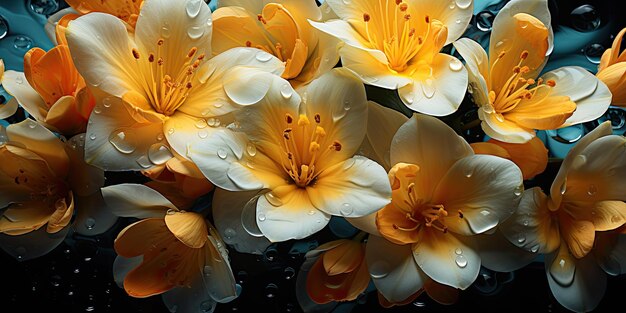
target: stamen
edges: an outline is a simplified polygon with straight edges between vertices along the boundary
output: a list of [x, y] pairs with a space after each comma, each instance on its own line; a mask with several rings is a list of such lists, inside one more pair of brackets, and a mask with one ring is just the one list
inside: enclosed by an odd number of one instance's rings
[[555, 87], [556, 85], [556, 81], [552, 80], [548, 80], [546, 81], [546, 85], [547, 85], [551, 87]]
[[299, 115], [298, 126], [306, 126], [310, 125], [310, 122], [307, 116], [303, 114], [301, 114]]
[[330, 148], [333, 150], [337, 151], [341, 151], [342, 147], [341, 143], [337, 142], [339, 141], [334, 141]]
[[288, 112], [285, 116], [285, 121], [286, 119], [287, 124], [291, 124], [293, 122], [293, 118]]
[[132, 51], [133, 57], [138, 60], [140, 57], [139, 51], [135, 48], [133, 48]]
[[196, 47], [192, 47], [188, 53], [187, 56], [188, 58], [192, 58], [195, 54], [197, 52], [197, 48]]
[[246, 41], [245, 43], [246, 47], [251, 47], [252, 45], [251, 41]]
[[365, 13], [364, 12], [363, 17], [364, 22], [369, 22], [371, 18], [369, 14], [367, 13]]
[[400, 11], [404, 12], [408, 9], [408, 5], [406, 3], [403, 3], [399, 4], [399, 7]]
[[321, 119], [320, 114], [316, 113], [314, 117], [314, 118], [317, 124], [318, 122], [318, 125], [321, 121]]
[[154, 54], [150, 53], [148, 59], [150, 63], [154, 62], [155, 56], [154, 58]]

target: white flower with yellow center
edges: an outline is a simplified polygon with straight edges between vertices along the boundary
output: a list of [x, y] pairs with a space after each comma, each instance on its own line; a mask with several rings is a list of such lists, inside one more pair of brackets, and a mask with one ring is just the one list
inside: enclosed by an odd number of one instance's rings
[[393, 90], [397, 89], [400, 97], [406, 106], [412, 110], [431, 115], [441, 116], [450, 114], [456, 111], [464, 97], [468, 81], [467, 72], [460, 61], [454, 57], [440, 52], [443, 47], [459, 38], [465, 30], [472, 16], [473, 0], [441, 1], [417, 0], [327, 0], [327, 4], [340, 19], [335, 19], [322, 23], [311, 21], [313, 26], [340, 39], [346, 43], [340, 50], [342, 65], [358, 74], [366, 84]]
[[[364, 157], [354, 156], [365, 135], [367, 116], [367, 103], [363, 84], [346, 69], [334, 69], [311, 83], [302, 97], [294, 91], [286, 80], [275, 77], [267, 96], [257, 105], [247, 107], [237, 113], [234, 131], [227, 130], [217, 133], [202, 143], [190, 145], [188, 155], [216, 186], [232, 191], [263, 190], [262, 194], [251, 208], [253, 219], [247, 230], [258, 227], [258, 235], [267, 237], [271, 241], [282, 241], [306, 237], [322, 229], [328, 222], [331, 215], [354, 217], [370, 214], [388, 203], [391, 191], [383, 167]], [[241, 193], [232, 193], [221, 196], [222, 201], [240, 202]], [[228, 207], [217, 203], [214, 207]]]
[[206, 138], [218, 123], [216, 117], [229, 113], [243, 105], [252, 104], [264, 96], [269, 87], [269, 76], [282, 73], [284, 64], [270, 54], [251, 48], [232, 49], [211, 58], [211, 45], [212, 19], [208, 6], [201, 0], [178, 1], [148, 0], [143, 2], [134, 33], [129, 33], [124, 23], [110, 14], [90, 13], [71, 21], [66, 32], [69, 47], [76, 67], [87, 83], [94, 87], [98, 101], [91, 117], [87, 132], [86, 161], [109, 170], [142, 170], [165, 163], [176, 154], [185, 155], [187, 142]]

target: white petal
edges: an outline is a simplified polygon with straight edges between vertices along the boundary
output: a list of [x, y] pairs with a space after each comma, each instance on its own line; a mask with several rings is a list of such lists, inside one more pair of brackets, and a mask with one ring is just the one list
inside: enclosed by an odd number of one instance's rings
[[387, 64], [388, 62], [386, 55], [382, 51], [374, 49], [367, 48], [368, 41], [357, 32], [348, 22], [341, 20], [331, 20], [324, 23], [309, 21], [311, 25], [319, 30], [335, 37], [343, 41], [348, 45], [354, 48], [360, 49], [368, 53], [380, 63]]
[[422, 113], [435, 116], [444, 116], [454, 113], [459, 107], [466, 94], [468, 79], [467, 69], [463, 67], [461, 62], [453, 56], [440, 53], [433, 58], [432, 65], [432, 77], [422, 80], [415, 79], [412, 83], [403, 87], [398, 90], [400, 97], [405, 105], [412, 110]]
[[475, 41], [468, 38], [462, 38], [454, 42], [454, 46], [465, 61], [465, 65], [468, 70], [468, 77], [472, 90], [472, 96], [476, 104], [480, 106], [489, 103], [488, 94], [487, 82], [489, 78], [489, 60], [486, 51]]
[[47, 107], [44, 100], [39, 95], [36, 90], [32, 88], [25, 77], [24, 73], [13, 71], [5, 71], [2, 80], [2, 86], [8, 93], [12, 95], [23, 108], [38, 121], [44, 121], [47, 113], [43, 108]]
[[498, 13], [493, 21], [492, 32], [490, 38], [490, 50], [494, 51], [493, 47], [499, 42], [507, 40], [513, 40], [509, 32], [510, 28], [509, 26], [515, 25], [512, 21], [513, 16], [518, 13], [526, 13], [540, 20], [549, 30], [549, 35], [548, 39], [549, 43], [549, 47], [545, 55], [550, 54], [553, 49], [553, 41], [554, 37], [553, 30], [551, 26], [551, 17], [547, 0], [514, 0], [507, 3]]
[[399, 74], [395, 74], [390, 71], [387, 65], [387, 62], [382, 62], [372, 53], [366, 50], [348, 45], [341, 47], [340, 51], [342, 66], [352, 71], [359, 76], [364, 83], [370, 85], [393, 90], [403, 87], [412, 82], [411, 78]]
[[371, 153], [363, 154], [382, 165], [388, 172], [392, 166], [390, 163], [390, 150], [393, 137], [397, 131], [408, 119], [405, 115], [395, 110], [383, 106], [370, 100], [368, 110], [367, 136], [364, 141], [368, 142], [371, 148]]
[[263, 237], [256, 237], [249, 234], [242, 225], [242, 211], [246, 205], [254, 196], [258, 194], [258, 191], [242, 192], [232, 192], [221, 189], [216, 189], [213, 196], [212, 209], [214, 221], [215, 225], [226, 244], [233, 246], [238, 252], [245, 253], [260, 254], [272, 243]]
[[[211, 136], [216, 130], [221, 129], [209, 126], [206, 118], [194, 117], [181, 112], [177, 112], [168, 118], [164, 123], [164, 129], [167, 130], [173, 129], [173, 132], [166, 131], [165, 134], [167, 140], [173, 150], [180, 156], [186, 157], [188, 145], [201, 145], [203, 140]], [[216, 118], [209, 118], [211, 123], [215, 125]]]
[[541, 76], [546, 82], [549, 78], [556, 82], [556, 86], [552, 88], [551, 96], [568, 96], [572, 101], [576, 103], [576, 109], [572, 116], [567, 119], [563, 127], [595, 120], [604, 114], [611, 103], [612, 94], [606, 85], [583, 67], [571, 67], [563, 67], [547, 73]]
[[416, 12], [422, 12], [432, 18], [440, 21], [448, 28], [448, 37], [446, 43], [446, 45], [458, 39], [465, 31], [469, 23], [473, 16], [473, 9], [474, 3], [470, 0], [452, 2], [448, 1], [417, 0], [410, 3], [410, 6], [414, 7]]
[[[477, 252], [471, 247], [451, 233], [444, 233], [437, 230], [428, 229], [426, 234], [423, 239], [414, 244], [413, 251], [413, 255], [418, 265], [424, 272], [427, 275], [436, 282], [464, 290], [472, 284], [478, 275], [481, 265], [481, 259]], [[463, 240], [469, 240], [469, 236]]]
[[105, 203], [102, 195], [99, 191], [89, 196], [74, 196], [76, 215], [75, 219], [72, 225], [75, 231], [80, 234], [88, 236], [92, 236], [101, 234], [105, 232], [118, 221], [118, 216], [114, 215], [109, 207]]
[[7, 103], [1, 104], [0, 105], [0, 119], [5, 119], [15, 114], [18, 108], [18, 102], [16, 98], [11, 98]]
[[428, 278], [418, 267], [412, 255], [411, 245], [397, 245], [392, 243], [381, 237], [371, 235], [368, 239], [365, 256], [369, 272], [378, 291], [383, 294], [386, 299], [392, 302], [400, 302], [405, 300], [423, 287], [424, 283]]
[[95, 193], [100, 193], [100, 189], [105, 183], [104, 171], [94, 166], [87, 164], [84, 159], [85, 134], [78, 134], [66, 141], [65, 150], [70, 159], [71, 167], [69, 171], [68, 182], [70, 185], [74, 194], [78, 196], [89, 196]]
[[[211, 234], [207, 243], [206, 251], [211, 253], [206, 252], [202, 278], [204, 285], [204, 290], [210, 295], [212, 299], [220, 303], [226, 303], [234, 300], [237, 296], [235, 279], [230, 265], [230, 261], [228, 257], [228, 252], [221, 241], [215, 237], [215, 230], [211, 228]], [[210, 266], [210, 272], [207, 272], [207, 266]]]
[[386, 172], [379, 164], [361, 156], [356, 156], [327, 169], [318, 176], [316, 183], [305, 188], [311, 201], [316, 208], [328, 214], [347, 217], [358, 217], [370, 214], [380, 209], [390, 202], [391, 191]]
[[[258, 102], [265, 97], [271, 86], [273, 81], [273, 76], [271, 73], [263, 72], [253, 68], [241, 67], [235, 67], [225, 73], [222, 81], [224, 89], [229, 98], [239, 105], [250, 105]], [[268, 58], [273, 56], [266, 52]]]
[[424, 115], [414, 114], [404, 125], [399, 128], [393, 139], [391, 146], [391, 164], [395, 165], [400, 162], [418, 165], [420, 168], [418, 175], [423, 178], [424, 186], [419, 186], [422, 190], [421, 194], [428, 195], [432, 195], [439, 181], [448, 171], [456, 161], [466, 156], [473, 155], [473, 151], [469, 144], [462, 138], [457, 135], [455, 131], [443, 122], [436, 118]]
[[168, 209], [178, 210], [171, 202], [158, 192], [144, 185], [138, 184], [130, 184], [126, 183], [109, 186], [102, 188], [102, 195], [106, 204], [110, 209], [113, 214], [122, 217], [148, 218], [153, 217], [164, 217]]
[[468, 236], [483, 233], [494, 228], [501, 222], [510, 216], [517, 208], [523, 189], [523, 179], [521, 171], [513, 162], [499, 157], [488, 155], [474, 155], [463, 158], [455, 163], [441, 180], [432, 199], [433, 203], [441, 203], [450, 214], [443, 218], [443, 223], [448, 226], [450, 231]]
[[282, 203], [278, 206], [271, 204], [266, 197], [260, 197], [257, 203], [257, 224], [263, 235], [273, 242], [280, 242], [292, 239], [301, 239], [309, 236], [319, 231], [327, 225], [330, 219], [329, 215], [316, 209], [311, 202], [305, 190], [296, 188], [285, 197], [281, 199]]
[[516, 124], [505, 119], [499, 121], [495, 114], [486, 113], [483, 109], [479, 109], [478, 114], [481, 121], [482, 119], [481, 127], [488, 136], [497, 140], [510, 143], [525, 143], [532, 139], [535, 135], [534, 130], [522, 128]]
[[42, 227], [37, 230], [21, 235], [13, 236], [4, 234], [0, 234], [0, 247], [7, 253], [19, 261], [30, 260], [48, 254], [62, 242], [71, 229], [71, 227], [66, 227], [55, 233], [49, 233], [46, 231], [46, 227]]
[[626, 273], [626, 236], [623, 234], [617, 234], [613, 232], [601, 232], [597, 234], [594, 242], [595, 246], [592, 251], [599, 265], [604, 271], [610, 275], [615, 276]]
[[142, 90], [141, 83], [143, 77], [140, 73], [136, 61], [133, 56], [132, 51], [134, 44], [130, 39], [125, 25], [121, 20], [111, 15], [97, 12], [93, 12], [70, 22], [66, 31], [66, 35], [74, 64], [87, 83], [97, 87], [112, 95], [120, 97], [128, 91], [134, 90], [138, 92]]
[[374, 213], [360, 217], [350, 218], [346, 218], [347, 221], [355, 227], [370, 234], [378, 236], [382, 236], [379, 232], [376, 225], [376, 211]]
[[490, 235], [478, 235], [477, 240], [475, 242], [479, 248], [478, 250], [481, 260], [481, 265], [488, 269], [500, 272], [513, 272], [526, 266], [536, 260], [538, 256], [537, 254], [523, 250], [509, 242], [500, 231], [497, 231]]
[[127, 258], [117, 255], [114, 261], [112, 269], [113, 275], [114, 280], [119, 288], [123, 288], [124, 280], [127, 274], [132, 270], [138, 266], [143, 262], [143, 256], [139, 256], [131, 258]]

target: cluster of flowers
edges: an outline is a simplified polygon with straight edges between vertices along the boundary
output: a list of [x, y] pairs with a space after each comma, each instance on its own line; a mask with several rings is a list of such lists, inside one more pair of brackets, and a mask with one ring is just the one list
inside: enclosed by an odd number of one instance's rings
[[[524, 189], [524, 181], [544, 172], [549, 154], [534, 130], [549, 130], [595, 120], [612, 104], [626, 105], [624, 78], [626, 53], [619, 54], [623, 30], [603, 56], [597, 76], [579, 67], [564, 67], [539, 76], [554, 45], [547, 0], [512, 0], [495, 16], [488, 54], [477, 42], [461, 37], [472, 16], [472, 0], [327, 0], [321, 7], [313, 0], [222, 0], [214, 12], [201, 0], [138, 0], [92, 1], [66, 0], [72, 7], [53, 15], [47, 28], [57, 45], [48, 52], [34, 47], [24, 56], [24, 72], [0, 70], [2, 85], [14, 98], [0, 107], [0, 118], [10, 117], [20, 105], [32, 118], [0, 129], [0, 228], [2, 249], [20, 259], [42, 256], [61, 242], [70, 227], [88, 236], [105, 231], [119, 215], [139, 219], [119, 233], [115, 242], [117, 278], [131, 297], [145, 297], [160, 294], [180, 311], [203, 307], [212, 310], [217, 302], [228, 302], [237, 297], [236, 283], [230, 267], [227, 247], [256, 254], [271, 243], [304, 238], [323, 230], [332, 216], [342, 217], [362, 231], [353, 238], [328, 242], [309, 252], [301, 270], [308, 271], [303, 307], [355, 299], [373, 280], [382, 306], [406, 305], [423, 292], [440, 303], [450, 304], [477, 279], [481, 266], [497, 271], [514, 271], [543, 256], [549, 285], [556, 299], [566, 308], [580, 312], [594, 309], [605, 293], [607, 276], [626, 273], [626, 138], [613, 134], [607, 121], [581, 139], [563, 161], [547, 196], [540, 188]], [[470, 144], [436, 116], [452, 115], [458, 108], [469, 91], [488, 141]], [[414, 114], [410, 117], [368, 100], [364, 84], [392, 90]], [[152, 180], [146, 184], [121, 184], [104, 187], [104, 171], [140, 171]], [[213, 191], [212, 222], [192, 206], [196, 198]], [[451, 43], [466, 64], [441, 49]]]

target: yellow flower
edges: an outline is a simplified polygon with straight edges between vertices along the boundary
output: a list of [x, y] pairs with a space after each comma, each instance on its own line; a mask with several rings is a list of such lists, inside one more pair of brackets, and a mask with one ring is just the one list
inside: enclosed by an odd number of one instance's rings
[[[370, 126], [368, 138], [373, 151], [387, 151], [389, 164], [393, 164], [388, 176], [392, 187], [392, 201], [374, 215], [351, 221], [358, 227], [374, 235], [369, 238], [366, 250], [366, 259], [370, 273], [378, 290], [387, 302], [401, 304], [423, 288], [430, 295], [444, 303], [453, 303], [456, 299], [455, 289], [465, 289], [476, 279], [481, 265], [481, 259], [477, 236], [494, 230], [497, 225], [512, 214], [520, 198], [523, 188], [521, 171], [511, 161], [494, 156], [474, 154], [470, 146], [448, 126], [436, 118], [415, 114], [401, 126]], [[370, 120], [388, 120], [397, 113], [387, 109], [370, 110], [370, 114], [377, 113]], [[387, 136], [396, 128], [395, 135]]]
[[302, 266], [305, 267], [311, 266], [306, 277], [306, 292], [309, 298], [316, 303], [321, 304], [328, 303], [334, 301], [351, 301], [356, 299], [368, 286], [370, 279], [365, 260], [365, 244], [357, 240], [341, 239], [326, 243], [313, 250], [308, 252], [306, 256], [308, 263], [314, 263]]
[[539, 137], [535, 137], [528, 142], [520, 144], [503, 142], [493, 139], [491, 139], [486, 142], [478, 142], [470, 144], [476, 154], [486, 154], [493, 155], [508, 159], [514, 162], [522, 170], [524, 180], [530, 179], [537, 175], [542, 173], [546, 169], [548, 162], [548, 151]]
[[[68, 0], [65, 2], [75, 10], [81, 14], [87, 14], [93, 12], [99, 12], [111, 14], [127, 23], [133, 28], [137, 22], [141, 7], [144, 1], [142, 0], [112, 0], [100, 1], [78, 0]], [[196, 0], [197, 2], [201, 2], [203, 0]]]
[[214, 21], [214, 29], [212, 42], [214, 55], [235, 47], [254, 47], [272, 54], [285, 63], [285, 69], [281, 76], [288, 80], [296, 88], [303, 85], [307, 85], [310, 81], [331, 69], [337, 64], [339, 58], [337, 48], [338, 40], [324, 33], [319, 32], [310, 25], [308, 20], [318, 21], [322, 20], [322, 13], [314, 0], [272, 0], [254, 1], [228, 0], [219, 2], [219, 8], [213, 13]]
[[[617, 275], [626, 272], [619, 266], [625, 259], [626, 240], [615, 241], [624, 231], [623, 226], [626, 221], [626, 179], [626, 140], [623, 136], [613, 135], [610, 122], [604, 122], [596, 129], [582, 138], [566, 156], [550, 189], [550, 196], [546, 196], [539, 188], [533, 188], [524, 192], [519, 208], [512, 217], [501, 225], [501, 231], [511, 243], [532, 253], [545, 254], [545, 266], [549, 284], [553, 294], [561, 304], [572, 311], [584, 312], [592, 311], [600, 301], [606, 288], [606, 274]], [[504, 254], [499, 257], [505, 259], [508, 254]]]
[[140, 218], [141, 220], [125, 227], [115, 239], [114, 247], [118, 255], [114, 269], [117, 280], [123, 280], [124, 289], [131, 296], [141, 298], [164, 293], [164, 297], [168, 296], [180, 306], [187, 301], [198, 302], [209, 301], [212, 305], [216, 302], [228, 302], [236, 297], [235, 281], [229, 263], [228, 254], [221, 239], [213, 227], [201, 214], [180, 210], [161, 194], [146, 186], [134, 184], [122, 184], [103, 188], [102, 192], [107, 205], [117, 214], [121, 216]]
[[460, 37], [465, 30], [472, 16], [473, 0], [443, 1], [415, 0], [353, 0], [347, 1], [329, 0], [325, 2], [339, 18], [322, 23], [310, 21], [313, 26], [344, 41], [345, 45], [340, 50], [342, 65], [358, 74], [366, 84], [393, 90], [397, 89], [404, 104], [412, 110], [431, 115], [443, 116], [455, 112], [464, 98], [468, 80], [467, 72], [460, 61], [454, 57], [440, 52], [441, 48]]
[[86, 86], [85, 82], [74, 66], [63, 30], [66, 20], [57, 25], [57, 36], [59, 45], [46, 52], [39, 48], [33, 48], [24, 55], [24, 73], [13, 71], [8, 71], [4, 79], [4, 87], [30, 115], [46, 127], [63, 135], [70, 136], [85, 132], [89, 116], [95, 104], [95, 100], [91, 92]]
[[[0, 240], [0, 246], [19, 259], [26, 259], [36, 257], [48, 252], [61, 242], [68, 230], [74, 211], [78, 211], [74, 224], [75, 230], [83, 234], [91, 235], [103, 232], [115, 222], [115, 218], [102, 209], [100, 198], [100, 188], [104, 183], [104, 176], [102, 171], [87, 165], [82, 159], [82, 147], [85, 135], [79, 135], [63, 142], [43, 126], [32, 120], [27, 120], [10, 126], [5, 129], [0, 126], [0, 207], [3, 211], [0, 217], [0, 233], [11, 235]], [[21, 246], [14, 246], [21, 241]]]
[[479, 107], [479, 116], [482, 121], [482, 129], [491, 137], [504, 142], [521, 143], [529, 141], [535, 134], [534, 130], [549, 130], [593, 120], [604, 114], [610, 103], [611, 94], [605, 84], [583, 68], [577, 67], [564, 67], [547, 73], [537, 79], [546, 62], [546, 57], [552, 50], [553, 38], [547, 1], [513, 0], [506, 4], [495, 18], [490, 39], [489, 56], [479, 44], [467, 38], [463, 38], [455, 42], [454, 46], [465, 60], [469, 72], [470, 88], [474, 101]]
[[109, 170], [143, 170], [163, 164], [173, 157], [182, 158], [186, 155], [187, 144], [207, 137], [220, 123], [217, 117], [232, 112], [241, 106], [254, 103], [264, 96], [268, 89], [270, 77], [283, 71], [282, 62], [265, 52], [250, 48], [232, 49], [211, 58], [211, 37], [212, 25], [211, 12], [204, 2], [193, 0], [185, 1], [145, 0], [133, 34], [129, 33], [123, 22], [108, 14], [90, 13], [70, 22], [65, 32], [75, 65], [86, 81], [97, 90], [97, 104], [90, 118], [91, 123], [88, 127], [85, 159], [90, 163]]
[[[188, 155], [216, 186], [232, 191], [255, 190], [264, 190], [256, 202], [244, 207], [257, 208], [252, 213], [251, 227], [258, 227], [261, 235], [274, 242], [306, 237], [324, 228], [332, 215], [354, 217], [372, 213], [389, 202], [390, 188], [385, 178], [385, 171], [380, 165], [364, 157], [354, 156], [365, 135], [367, 114], [367, 105], [364, 88], [361, 82], [346, 69], [334, 69], [311, 82], [302, 96], [296, 93], [285, 79], [275, 77], [267, 96], [256, 105], [247, 107], [238, 113], [233, 130], [221, 131], [198, 145], [190, 145]], [[222, 201], [237, 201], [239, 194], [233, 193], [235, 199], [223, 198]]]
[[622, 52], [620, 55], [621, 42], [623, 37], [626, 32], [626, 28], [623, 28], [613, 41], [612, 47], [606, 50], [602, 56], [600, 64], [596, 76], [607, 85], [613, 95], [612, 104], [618, 106], [626, 106], [626, 53]]

